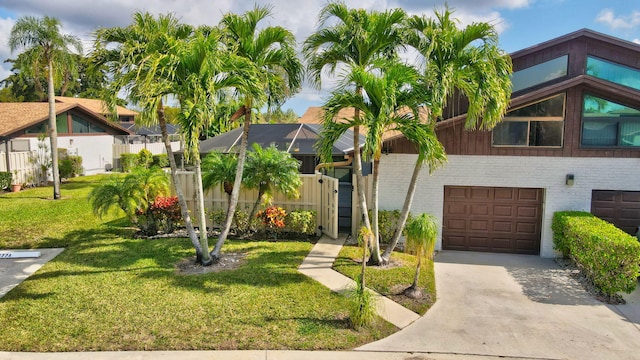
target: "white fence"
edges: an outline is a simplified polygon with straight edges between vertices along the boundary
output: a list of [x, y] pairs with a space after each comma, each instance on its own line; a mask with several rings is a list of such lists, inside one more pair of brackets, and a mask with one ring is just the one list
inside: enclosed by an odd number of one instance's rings
[[[13, 179], [13, 183], [22, 184], [28, 183], [30, 184], [37, 183], [41, 180], [35, 178], [37, 171], [37, 165], [32, 163], [31, 159], [35, 154], [35, 150], [31, 152], [9, 152], [9, 170], [12, 174]], [[7, 156], [5, 152], [0, 152], [0, 171], [7, 172]]]
[[[138, 144], [113, 144], [113, 156], [114, 160], [120, 159], [122, 153], [137, 153], [144, 149], [149, 150], [153, 155], [163, 154], [167, 153], [164, 144], [164, 143], [142, 143]], [[177, 151], [181, 149], [181, 144], [178, 140], [177, 142], [171, 142], [171, 147], [173, 151]]]

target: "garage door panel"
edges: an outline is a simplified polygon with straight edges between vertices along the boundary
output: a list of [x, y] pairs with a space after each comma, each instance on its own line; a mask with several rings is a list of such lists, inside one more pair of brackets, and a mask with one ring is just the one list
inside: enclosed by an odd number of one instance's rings
[[513, 201], [515, 198], [515, 194], [514, 189], [510, 188], [495, 188], [494, 199], [495, 201], [504, 200]]
[[637, 207], [639, 203], [640, 205], [640, 192], [635, 192], [627, 191], [625, 192], [621, 192], [620, 198], [620, 202], [622, 203], [626, 203], [633, 204]]
[[485, 204], [472, 204], [469, 206], [470, 210], [470, 215], [475, 216], [488, 216], [489, 214], [489, 206]]
[[526, 218], [537, 219], [539, 214], [538, 213], [540, 208], [539, 207], [527, 206], [518, 206], [517, 209], [517, 213], [519, 218]]
[[512, 206], [500, 205], [496, 205], [494, 206], [493, 207], [493, 215], [497, 217], [512, 217], [514, 214], [514, 210]]
[[539, 254], [540, 242], [540, 231], [542, 200], [542, 189], [491, 187], [445, 187], [444, 213], [443, 220], [443, 249], [457, 250], [501, 252], [528, 254]]
[[497, 221], [494, 220], [493, 223], [492, 231], [494, 232], [501, 233], [512, 233], [513, 231], [513, 222]]

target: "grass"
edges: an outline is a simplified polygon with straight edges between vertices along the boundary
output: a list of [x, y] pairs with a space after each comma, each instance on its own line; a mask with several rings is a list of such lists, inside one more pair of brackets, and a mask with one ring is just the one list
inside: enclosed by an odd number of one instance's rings
[[[411, 285], [414, 278], [416, 263], [415, 256], [399, 252], [392, 252], [392, 265], [385, 267], [367, 267], [365, 275], [365, 285], [383, 295], [388, 297], [422, 316], [433, 304], [436, 298], [433, 261], [423, 261], [418, 284], [423, 289], [424, 295], [422, 299], [411, 299], [401, 294], [403, 290]], [[344, 246], [336, 260], [333, 266], [335, 270], [353, 279], [360, 275], [361, 268], [362, 248], [355, 246]]]
[[354, 330], [349, 325], [347, 300], [299, 273], [296, 269], [313, 246], [307, 242], [228, 241], [223, 252], [246, 252], [246, 262], [240, 269], [196, 275], [181, 275], [176, 272], [176, 263], [194, 255], [188, 239], [143, 240], [133, 238], [133, 231], [116, 212], [101, 221], [92, 215], [86, 196], [100, 177], [75, 178], [61, 188], [63, 200], [51, 201], [51, 188], [32, 189], [0, 196], [0, 248], [67, 247], [64, 251], [0, 300], [0, 351], [66, 351], [232, 349], [349, 349], [385, 337], [398, 329], [380, 320], [373, 328]]

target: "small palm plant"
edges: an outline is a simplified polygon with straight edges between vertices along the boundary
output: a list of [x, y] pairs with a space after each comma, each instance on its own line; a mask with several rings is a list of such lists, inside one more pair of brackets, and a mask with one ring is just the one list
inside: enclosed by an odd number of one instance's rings
[[351, 323], [354, 328], [358, 329], [369, 326], [375, 320], [376, 312], [376, 304], [374, 295], [366, 289], [365, 282], [365, 277], [367, 253], [368, 246], [372, 239], [373, 233], [367, 227], [362, 226], [358, 235], [358, 239], [359, 243], [362, 247], [363, 252], [361, 274], [355, 280], [355, 288], [350, 291], [348, 295], [349, 301], [349, 318]]
[[411, 298], [421, 298], [423, 295], [418, 285], [420, 270], [423, 258], [432, 260], [438, 229], [437, 219], [431, 215], [424, 213], [410, 220], [410, 222], [405, 226], [406, 244], [407, 250], [415, 254], [417, 259], [416, 271], [412, 285], [403, 291], [404, 295]]

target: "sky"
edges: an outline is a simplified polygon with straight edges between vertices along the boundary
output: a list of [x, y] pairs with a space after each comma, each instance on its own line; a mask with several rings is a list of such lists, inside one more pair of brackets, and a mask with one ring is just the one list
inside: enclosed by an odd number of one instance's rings
[[[11, 64], [5, 63], [6, 59], [15, 58], [20, 51], [11, 52], [8, 43], [11, 29], [17, 19], [23, 16], [41, 17], [46, 15], [58, 18], [62, 24], [62, 33], [74, 35], [83, 40], [86, 53], [91, 50], [94, 30], [104, 27], [126, 26], [130, 24], [134, 12], [143, 11], [155, 14], [174, 13], [182, 22], [194, 25], [217, 25], [223, 14], [231, 12], [240, 14], [252, 8], [256, 4], [272, 6], [272, 16], [264, 22], [264, 26], [275, 25], [283, 26], [295, 34], [299, 45], [316, 29], [318, 12], [327, 0], [257, 0], [253, 1], [237, 0], [83, 0], [0, 0], [0, 80], [10, 75]], [[500, 47], [507, 52], [511, 53], [581, 29], [586, 28], [625, 40], [640, 43], [640, 0], [448, 0], [446, 4], [455, 11], [454, 17], [459, 19], [461, 26], [480, 21], [492, 24], [498, 30]], [[431, 17], [434, 9], [444, 9], [445, 1], [435, 0], [344, 0], [345, 4], [351, 8], [357, 7], [372, 10], [382, 10], [401, 7], [411, 14], [423, 14]], [[307, 85], [283, 106], [284, 110], [291, 108], [300, 116], [310, 106], [320, 106], [331, 90], [331, 81], [326, 81], [322, 89], [314, 89]]]

